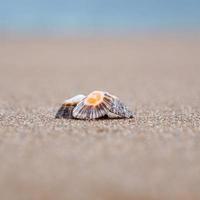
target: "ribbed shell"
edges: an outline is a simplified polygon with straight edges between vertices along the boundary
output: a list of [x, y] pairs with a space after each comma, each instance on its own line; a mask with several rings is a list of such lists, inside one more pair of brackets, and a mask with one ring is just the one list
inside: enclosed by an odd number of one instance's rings
[[114, 98], [112, 100], [112, 104], [109, 108], [109, 111], [114, 114], [121, 118], [131, 118], [133, 117], [133, 113], [129, 110], [125, 104], [120, 101], [117, 97], [110, 95]]
[[87, 105], [85, 101], [86, 101], [86, 99], [82, 100], [74, 109], [72, 114], [74, 118], [83, 119], [95, 119], [107, 116], [111, 118], [129, 118], [133, 117], [133, 113], [130, 111], [128, 109], [118, 98], [106, 92], [100, 92], [103, 96], [102, 100], [99, 104], [94, 106], [92, 105]]
[[73, 117], [72, 113], [73, 111], [73, 110], [78, 103], [86, 97], [83, 95], [77, 95], [69, 99], [66, 99], [57, 112], [55, 118], [61, 118], [72, 119]]
[[[65, 100], [65, 101], [62, 105], [58, 111], [56, 115], [56, 118], [66, 118], [71, 119], [69, 118], [86, 119], [96, 119], [108, 116], [110, 118], [129, 118], [133, 117], [133, 113], [115, 96], [112, 95], [106, 92], [96, 91], [95, 91], [91, 93], [86, 97], [83, 95], [78, 95], [72, 98]], [[97, 101], [93, 103], [88, 103], [88, 99], [89, 101], [92, 94], [92, 98], [95, 98]], [[93, 97], [96, 96], [93, 94], [98, 94], [100, 97]]]
[[100, 103], [96, 105], [88, 105], [87, 106], [86, 99], [82, 100], [74, 109], [73, 112], [73, 116], [74, 118], [83, 119], [95, 119], [103, 117], [105, 117], [107, 114], [111, 105], [112, 105], [112, 97], [108, 96], [105, 96], [106, 93], [102, 92], [100, 92], [103, 96], [102, 101], [98, 102]]
[[74, 118], [83, 119], [95, 119], [100, 118], [106, 115], [107, 111], [105, 107], [103, 105], [93, 106], [89, 106], [85, 105], [84, 101], [83, 101], [79, 103], [74, 109], [72, 114]]

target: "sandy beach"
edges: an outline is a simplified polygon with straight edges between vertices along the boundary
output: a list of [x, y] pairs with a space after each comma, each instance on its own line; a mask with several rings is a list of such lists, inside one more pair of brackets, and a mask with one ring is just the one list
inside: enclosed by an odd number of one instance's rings
[[[0, 156], [1, 160], [0, 169], [0, 200], [56, 200], [119, 200], [123, 199], [130, 200], [167, 200], [177, 199], [186, 200], [190, 199], [195, 200], [200, 199], [200, 56], [200, 39], [199, 34], [190, 35], [168, 34], [147, 35], [117, 37], [105, 36], [89, 37], [38, 38], [0, 38]], [[87, 94], [94, 90], [101, 90], [108, 91], [117, 96], [135, 112], [135, 117], [131, 119], [87, 121], [54, 119], [55, 113], [65, 98], [80, 94]]]

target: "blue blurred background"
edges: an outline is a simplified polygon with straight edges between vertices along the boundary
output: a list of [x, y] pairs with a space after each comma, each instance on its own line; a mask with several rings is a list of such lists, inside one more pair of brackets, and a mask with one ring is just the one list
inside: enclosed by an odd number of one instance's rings
[[186, 31], [191, 30], [198, 30], [200, 27], [200, 0], [75, 0], [68, 1], [70, 0], [0, 0], [0, 31], [11, 32], [39, 33], [60, 34], [72, 32], [76, 33], [85, 32], [93, 33], [98, 32], [120, 32], [157, 30], [161, 31], [172, 30], [182, 30]]

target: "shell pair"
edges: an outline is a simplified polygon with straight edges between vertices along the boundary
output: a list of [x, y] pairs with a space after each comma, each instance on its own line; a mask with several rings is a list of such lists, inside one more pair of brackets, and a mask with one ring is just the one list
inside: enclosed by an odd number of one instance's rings
[[65, 100], [65, 101], [60, 108], [57, 113], [55, 117], [56, 118], [66, 118], [70, 119], [74, 118], [79, 119], [96, 119], [104, 117], [115, 118], [132, 118], [133, 114], [116, 96], [112, 95], [107, 92], [98, 91], [94, 91], [87, 96], [82, 95], [78, 95], [69, 99]]

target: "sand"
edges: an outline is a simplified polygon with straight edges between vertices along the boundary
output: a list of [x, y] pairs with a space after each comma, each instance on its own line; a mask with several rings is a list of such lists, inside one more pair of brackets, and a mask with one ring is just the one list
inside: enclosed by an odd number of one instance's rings
[[[132, 199], [143, 200], [200, 199], [200, 64], [200, 38], [198, 34], [192, 35], [155, 34], [120, 37], [90, 37], [36, 38], [0, 38], [0, 156], [1, 160], [0, 169], [0, 200], [57, 200], [103, 200]], [[64, 120], [54, 119], [54, 115], [65, 98], [78, 94], [87, 94], [95, 89], [108, 91], [121, 98], [135, 114], [134, 119], [84, 121], [78, 120]]]

